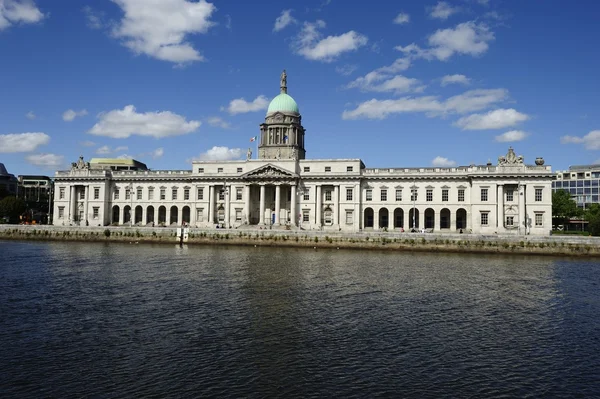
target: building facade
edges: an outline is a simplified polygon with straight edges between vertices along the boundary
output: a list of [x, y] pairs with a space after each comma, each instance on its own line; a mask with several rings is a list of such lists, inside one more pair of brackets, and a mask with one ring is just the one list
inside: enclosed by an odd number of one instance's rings
[[81, 157], [69, 170], [56, 172], [55, 185], [54, 225], [86, 224], [99, 225], [177, 226], [183, 223], [201, 228], [278, 228], [352, 232], [378, 230], [445, 232], [470, 232], [484, 234], [516, 234], [549, 235], [552, 227], [552, 171], [541, 158], [536, 159], [535, 165], [528, 165], [510, 147], [507, 154], [499, 157], [496, 165], [491, 164], [444, 168], [435, 167], [413, 168], [366, 168], [361, 159], [306, 159], [305, 132], [297, 103], [287, 93], [287, 75], [283, 72], [280, 82], [280, 94], [271, 101], [258, 137], [258, 155], [254, 159], [250, 147], [245, 160], [223, 161], [193, 161], [191, 170], [148, 170], [145, 165], [133, 160], [92, 159], [88, 164]]
[[578, 165], [574, 166], [570, 166], [568, 170], [561, 171], [557, 171], [552, 186], [553, 191], [564, 190], [570, 193], [572, 199], [576, 202], [579, 207], [584, 208], [588, 205], [594, 203], [600, 203], [600, 195], [599, 191], [600, 185], [600, 165]]

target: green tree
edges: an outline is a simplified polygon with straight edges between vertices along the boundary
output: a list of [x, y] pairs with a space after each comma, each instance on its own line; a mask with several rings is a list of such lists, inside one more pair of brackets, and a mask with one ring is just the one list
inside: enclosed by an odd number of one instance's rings
[[569, 192], [565, 190], [558, 190], [552, 194], [552, 212], [553, 218], [557, 224], [565, 224], [570, 218], [577, 217], [582, 215], [582, 210], [578, 208], [576, 203], [571, 197]]
[[8, 217], [10, 223], [17, 223], [19, 219], [19, 216], [23, 214], [26, 210], [26, 206], [25, 202], [21, 199], [13, 196], [9, 196], [4, 198], [5, 199], [0, 200], [0, 218]]
[[592, 236], [600, 236], [600, 205], [596, 203], [592, 203], [586, 208], [584, 216], [588, 222], [588, 230]]

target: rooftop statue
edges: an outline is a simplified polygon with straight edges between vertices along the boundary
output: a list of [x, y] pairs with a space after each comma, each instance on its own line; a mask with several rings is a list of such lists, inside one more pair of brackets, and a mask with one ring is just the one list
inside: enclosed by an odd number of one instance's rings
[[84, 156], [80, 156], [78, 161], [76, 162], [72, 162], [72, 169], [80, 170], [89, 169], [89, 162], [84, 162], [83, 157]]
[[281, 75], [280, 80], [280, 84], [281, 92], [283, 93], [287, 93], [287, 77], [286, 70], [284, 69]]
[[509, 147], [508, 153], [504, 156], [500, 156], [498, 159], [498, 165], [509, 165], [522, 164], [524, 163], [524, 159], [522, 155], [517, 156], [514, 151], [512, 147]]

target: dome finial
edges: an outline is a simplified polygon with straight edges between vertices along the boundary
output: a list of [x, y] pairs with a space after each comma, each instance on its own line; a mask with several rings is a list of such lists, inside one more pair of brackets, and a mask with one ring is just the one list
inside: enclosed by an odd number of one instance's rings
[[280, 80], [280, 87], [281, 93], [287, 93], [287, 77], [286, 70], [284, 69], [281, 75]]

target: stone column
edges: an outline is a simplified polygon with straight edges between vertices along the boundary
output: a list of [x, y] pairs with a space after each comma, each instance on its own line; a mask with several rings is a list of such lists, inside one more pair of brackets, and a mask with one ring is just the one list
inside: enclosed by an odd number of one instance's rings
[[526, 194], [525, 189], [525, 185], [519, 184], [518, 189], [518, 212], [519, 234], [524, 235], [527, 233], [527, 228], [526, 224], [527, 216], [525, 210], [525, 196]]
[[440, 218], [441, 214], [442, 213], [434, 211], [434, 230], [435, 232], [439, 232], [441, 229], [441, 222]]
[[291, 187], [291, 202], [290, 207], [291, 217], [291, 221], [290, 221], [292, 226], [296, 226], [297, 214], [296, 216], [297, 210], [296, 206], [298, 200], [296, 192], [296, 184], [292, 184]]
[[379, 209], [376, 209], [374, 206], [373, 209], [373, 230], [378, 231], [376, 230], [380, 230], [379, 223]]
[[280, 225], [280, 220], [281, 200], [281, 186], [282, 185], [278, 184], [275, 187], [275, 219], [274, 223], [275, 227]]
[[183, 206], [179, 207], [178, 205], [177, 217], [178, 225], [182, 225], [183, 223]]
[[69, 208], [69, 221], [72, 222], [75, 220], [76, 204], [77, 204], [76, 193], [76, 188], [74, 184], [70, 187]]
[[244, 202], [245, 200], [244, 209], [246, 219], [245, 223], [249, 225], [250, 223], [250, 195], [251, 187], [248, 183], [244, 188]]
[[503, 185], [498, 185], [497, 188], [497, 228], [500, 229], [504, 230], [504, 204], [503, 189]]
[[87, 186], [84, 186], [84, 216], [86, 222], [87, 220], [89, 225], [89, 222], [88, 206], [89, 194], [89, 185], [85, 185]]
[[333, 197], [334, 203], [334, 209], [333, 211], [334, 213], [333, 218], [334, 216], [333, 223], [334, 225], [339, 226], [340, 222], [339, 205], [340, 200], [339, 199], [339, 194], [340, 190], [339, 189], [339, 185], [335, 185], [334, 188], [334, 194], [333, 192], [334, 198]]
[[233, 195], [231, 191], [232, 191], [233, 187], [231, 186], [224, 185], [223, 187], [225, 194], [225, 228], [229, 228], [231, 226], [230, 217], [230, 206], [231, 196]]
[[211, 225], [215, 224], [214, 223], [214, 218], [215, 198], [215, 189], [214, 185], [210, 185], [209, 188], [209, 205], [208, 209], [207, 222]]
[[147, 206], [142, 206], [142, 216], [141, 225], [144, 226], [147, 224]]
[[315, 186], [316, 190], [316, 213], [316, 224], [319, 229], [321, 228], [322, 224], [322, 199], [321, 188], [320, 184]]
[[265, 205], [265, 185], [261, 183], [260, 188], [260, 210], [259, 223], [260, 227], [265, 225], [264, 221]]

